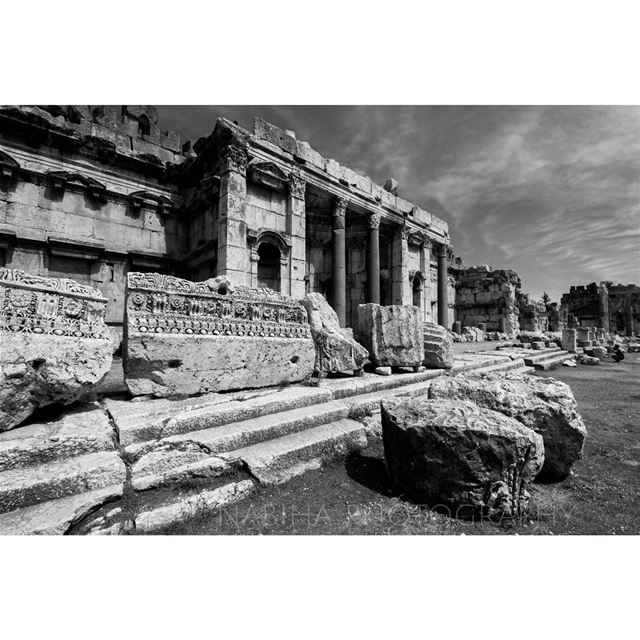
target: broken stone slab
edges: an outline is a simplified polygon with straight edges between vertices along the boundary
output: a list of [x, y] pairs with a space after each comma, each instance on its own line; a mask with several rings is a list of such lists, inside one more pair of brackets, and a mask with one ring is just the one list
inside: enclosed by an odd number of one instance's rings
[[542, 437], [513, 418], [462, 400], [432, 400], [424, 398], [409, 399], [400, 398], [382, 401], [382, 427], [385, 461], [388, 472], [394, 484], [418, 501], [433, 505], [444, 505], [450, 508], [453, 516], [463, 518], [479, 515], [490, 516], [517, 516], [527, 512], [530, 498], [528, 488], [540, 470], [544, 460], [544, 447]]
[[122, 483], [124, 483], [126, 476], [125, 466], [117, 451], [103, 451], [37, 465], [10, 469], [0, 473], [0, 514], [39, 503]]
[[37, 408], [56, 403], [69, 404], [80, 399], [92, 390], [108, 373], [112, 360], [112, 346], [111, 335], [104, 319], [107, 300], [98, 291], [69, 279], [46, 278], [0, 267], [0, 413], [0, 432], [14, 428], [26, 420]]
[[424, 366], [431, 369], [451, 369], [454, 363], [453, 344], [453, 340], [450, 333], [444, 328], [433, 323], [424, 322], [423, 327], [423, 343], [425, 355]]
[[124, 486], [122, 482], [117, 484], [54, 500], [50, 500], [31, 506], [0, 514], [0, 535], [63, 535], [90, 513], [104, 504], [122, 497]]
[[200, 479], [210, 479], [229, 474], [237, 470], [237, 466], [216, 456], [212, 456], [206, 452], [206, 448], [200, 447], [196, 443], [184, 442], [178, 447], [168, 444], [143, 456], [138, 462], [132, 465], [131, 472], [131, 480], [133, 488], [137, 491], [142, 491], [157, 487], [177, 485]]
[[596, 357], [592, 357], [584, 354], [578, 354], [577, 358], [577, 362], [581, 364], [590, 365], [596, 365], [600, 364], [600, 359]]
[[373, 372], [377, 375], [385, 376], [389, 376], [392, 375], [392, 368], [388, 366], [383, 366], [385, 367], [376, 367]]
[[515, 419], [540, 434], [544, 439], [545, 459], [540, 477], [557, 480], [562, 479], [569, 475], [572, 465], [581, 458], [587, 433], [571, 388], [566, 384], [551, 378], [542, 378], [513, 374], [487, 375], [477, 376], [456, 376], [434, 380], [429, 390], [429, 397], [433, 399], [445, 399], [471, 401], [483, 407], [499, 412]]
[[232, 482], [217, 488], [179, 494], [163, 504], [141, 512], [135, 516], [135, 534], [147, 534], [158, 533], [169, 527], [197, 517], [210, 514], [225, 506], [232, 504], [248, 496], [255, 488], [255, 483], [249, 479], [236, 482]]
[[369, 352], [361, 345], [346, 331], [340, 327], [337, 315], [321, 293], [309, 293], [301, 302], [307, 312], [312, 335], [314, 340], [316, 355], [314, 371], [321, 374], [360, 371], [369, 358]]
[[292, 383], [310, 377], [314, 370], [315, 350], [305, 309], [298, 302], [267, 289], [233, 288], [226, 279], [218, 278], [198, 283], [155, 273], [128, 273], [127, 281], [123, 363], [126, 383], [132, 395], [150, 395], [158, 397], [176, 397], [236, 389], [258, 388]]
[[421, 312], [418, 307], [406, 305], [381, 306], [373, 303], [358, 305], [358, 315], [356, 339], [368, 350], [371, 360], [377, 367], [412, 366], [421, 366], [424, 360], [423, 329], [423, 322], [420, 316]]
[[0, 434], [0, 472], [25, 466], [36, 465], [101, 451], [116, 451], [114, 431], [105, 412], [95, 403], [90, 403], [83, 406], [75, 407], [57, 418], [41, 423], [33, 423]]

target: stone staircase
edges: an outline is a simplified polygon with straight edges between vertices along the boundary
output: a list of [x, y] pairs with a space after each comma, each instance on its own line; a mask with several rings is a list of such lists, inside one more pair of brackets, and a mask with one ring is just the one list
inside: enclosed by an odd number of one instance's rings
[[459, 356], [452, 371], [434, 370], [383, 377], [369, 374], [356, 378], [323, 379], [315, 386], [297, 386], [211, 395], [181, 400], [148, 400], [138, 401], [110, 399], [75, 409], [58, 420], [22, 427], [0, 435], [0, 533], [120, 533], [124, 531], [156, 532], [183, 518], [218, 509], [246, 496], [260, 484], [280, 484], [325, 462], [367, 446], [369, 439], [379, 434], [379, 400], [393, 396], [427, 394], [431, 379], [452, 373], [531, 372], [520, 352], [515, 356], [493, 351]]
[[538, 370], [542, 370], [546, 371], [561, 365], [563, 361], [574, 359], [576, 355], [557, 347], [555, 348], [550, 348], [543, 351], [526, 353], [524, 357], [525, 364]]

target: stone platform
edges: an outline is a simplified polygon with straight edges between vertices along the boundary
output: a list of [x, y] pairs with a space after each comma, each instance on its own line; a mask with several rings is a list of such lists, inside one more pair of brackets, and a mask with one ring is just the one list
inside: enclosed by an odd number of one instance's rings
[[[495, 351], [457, 354], [452, 371], [434, 370], [381, 377], [373, 374], [320, 380], [315, 384], [207, 395], [180, 400], [160, 399], [134, 401], [111, 398], [79, 408], [50, 423], [28, 425], [2, 435], [0, 449], [0, 534], [50, 533], [82, 534], [155, 533], [194, 515], [210, 512], [244, 497], [261, 484], [281, 483], [327, 461], [364, 447], [380, 433], [380, 400], [391, 397], [425, 395], [433, 378], [463, 372], [530, 372], [521, 353], [514, 354]], [[534, 356], [550, 355], [546, 350]]]

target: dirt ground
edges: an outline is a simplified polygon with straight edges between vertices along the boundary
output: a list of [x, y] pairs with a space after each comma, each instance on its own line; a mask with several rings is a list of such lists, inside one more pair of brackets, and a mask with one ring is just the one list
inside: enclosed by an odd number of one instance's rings
[[384, 469], [382, 446], [379, 442], [361, 453], [300, 476], [281, 486], [263, 488], [245, 500], [225, 508], [218, 514], [180, 525], [167, 532], [173, 534], [277, 535], [284, 534], [521, 534], [640, 534], [640, 354], [628, 354], [623, 363], [604, 362], [597, 366], [559, 367], [552, 371], [534, 373], [564, 381], [572, 387], [588, 431], [588, 436], [583, 459], [574, 465], [574, 473], [563, 482], [555, 484], [533, 484], [533, 510], [526, 518], [513, 522], [461, 521], [412, 502], [396, 492], [389, 482]]

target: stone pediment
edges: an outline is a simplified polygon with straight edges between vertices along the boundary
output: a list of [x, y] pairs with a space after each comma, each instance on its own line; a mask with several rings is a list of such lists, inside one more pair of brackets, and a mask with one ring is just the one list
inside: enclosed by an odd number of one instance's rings
[[288, 175], [273, 162], [253, 160], [248, 166], [247, 171], [249, 178], [255, 183], [270, 189], [278, 191], [285, 191], [289, 180]]
[[142, 190], [134, 192], [129, 195], [129, 199], [134, 210], [139, 212], [144, 207], [157, 209], [160, 214], [165, 214], [169, 212], [173, 206], [173, 203], [168, 197]]
[[0, 150], [0, 176], [6, 178], [12, 178], [15, 174], [16, 169], [20, 167], [19, 163], [10, 155]]
[[106, 186], [95, 179], [77, 172], [61, 171], [49, 171], [47, 175], [54, 188], [64, 190], [67, 185], [71, 184], [80, 186], [86, 189], [91, 196], [96, 197], [103, 196], [106, 191]]

